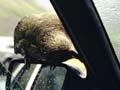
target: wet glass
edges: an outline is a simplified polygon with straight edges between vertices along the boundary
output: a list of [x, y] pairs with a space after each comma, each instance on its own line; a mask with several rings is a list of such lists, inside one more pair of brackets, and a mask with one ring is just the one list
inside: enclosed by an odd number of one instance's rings
[[[12, 73], [10, 73], [10, 71], [8, 69], [10, 63], [10, 59], [11, 61], [14, 56], [15, 58], [14, 54], [10, 53], [6, 52], [8, 53], [4, 52], [5, 53], [1, 52], [0, 53], [0, 62], [1, 60], [0, 65], [0, 90], [9, 90], [10, 87], [7, 85], [11, 84], [7, 81], [11, 80], [8, 78], [11, 78]], [[22, 88], [18, 83], [17, 81], [16, 87], [19, 88], [16, 90], [23, 90], [20, 88]], [[18, 56], [18, 58], [19, 58], [19, 57]]]
[[38, 77], [36, 79], [36, 83], [33, 89], [34, 90], [62, 90], [62, 88], [65, 78], [67, 72], [66, 68], [62, 67], [60, 67], [58, 66], [53, 69], [49, 66], [45, 66], [47, 67], [44, 67], [38, 75]]
[[98, 11], [105, 27], [110, 39], [113, 46], [116, 54], [119, 60], [120, 63], [120, 0], [93, 0]]
[[[34, 70], [36, 65], [31, 65], [29, 69], [27, 69], [25, 68], [25, 64], [15, 63], [13, 67], [12, 66], [13, 70], [15, 67], [15, 71], [14, 69], [11, 75], [11, 86], [10, 87], [14, 90], [15, 90], [19, 87], [15, 87], [19, 84], [20, 87], [21, 85], [22, 90], [25, 90], [26, 86], [30, 79], [30, 78], [34, 78], [32, 77], [31, 76]], [[18, 65], [17, 67], [15, 66]]]
[[50, 66], [42, 66], [42, 67], [41, 69], [41, 64], [30, 64], [30, 67], [26, 69], [25, 64], [23, 63], [15, 62], [17, 63], [13, 63], [11, 68], [12, 68], [12, 71], [10, 77], [7, 77], [8, 82], [10, 78], [10, 83], [8, 88], [10, 88], [10, 90], [61, 90], [65, 79], [66, 73], [67, 72], [66, 68], [59, 66], [57, 66], [53, 68]]

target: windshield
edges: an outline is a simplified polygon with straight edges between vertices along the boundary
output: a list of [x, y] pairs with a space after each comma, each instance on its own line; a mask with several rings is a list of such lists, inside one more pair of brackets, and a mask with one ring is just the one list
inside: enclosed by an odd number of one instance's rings
[[120, 63], [120, 0], [93, 0], [99, 13], [105, 27], [110, 39], [115, 51], [117, 56], [119, 60]]

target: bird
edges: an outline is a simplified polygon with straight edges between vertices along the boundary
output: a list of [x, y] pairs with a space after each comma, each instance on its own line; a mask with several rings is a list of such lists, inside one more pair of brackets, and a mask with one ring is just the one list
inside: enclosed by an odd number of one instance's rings
[[[28, 16], [23, 17], [18, 23], [16, 27], [15, 26], [14, 37], [14, 48], [15, 54], [20, 54], [24, 56], [27, 63], [28, 62], [31, 60], [38, 60], [39, 62], [43, 62], [47, 64], [56, 65], [60, 63], [66, 64], [74, 70], [79, 72], [80, 76], [83, 69], [85, 73], [84, 77], [86, 77], [86, 70], [85, 66], [79, 59], [79, 57], [69, 36], [66, 32], [60, 20], [56, 14], [46, 12], [48, 13], [35, 14]], [[80, 66], [76, 66], [77, 62]]]

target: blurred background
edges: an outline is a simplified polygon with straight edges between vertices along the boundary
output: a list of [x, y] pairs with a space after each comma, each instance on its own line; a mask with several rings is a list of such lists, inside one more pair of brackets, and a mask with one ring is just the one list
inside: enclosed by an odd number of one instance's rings
[[50, 0], [0, 0], [0, 35], [11, 36], [13, 35], [13, 32], [16, 25], [19, 20], [23, 17], [27, 15], [30, 15], [34, 13], [39, 13], [44, 12], [49, 10], [50, 11], [54, 11], [49, 1]]

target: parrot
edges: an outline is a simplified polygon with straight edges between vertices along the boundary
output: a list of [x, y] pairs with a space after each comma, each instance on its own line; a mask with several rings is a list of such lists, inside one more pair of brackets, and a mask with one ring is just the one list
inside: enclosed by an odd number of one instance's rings
[[81, 77], [86, 78], [87, 74], [87, 71], [85, 66], [84, 63], [81, 62], [73, 44], [69, 36], [66, 32], [60, 20], [56, 14], [46, 12], [48, 13], [35, 14], [31, 14], [33, 15], [23, 17], [18, 23], [15, 28], [14, 33], [14, 48], [15, 54], [20, 54], [24, 56], [25, 58], [25, 62], [28, 63], [29, 63], [30, 60], [37, 60], [40, 62], [44, 62], [44, 63], [53, 65], [53, 66], [58, 64], [61, 63], [65, 64], [77, 72]]

